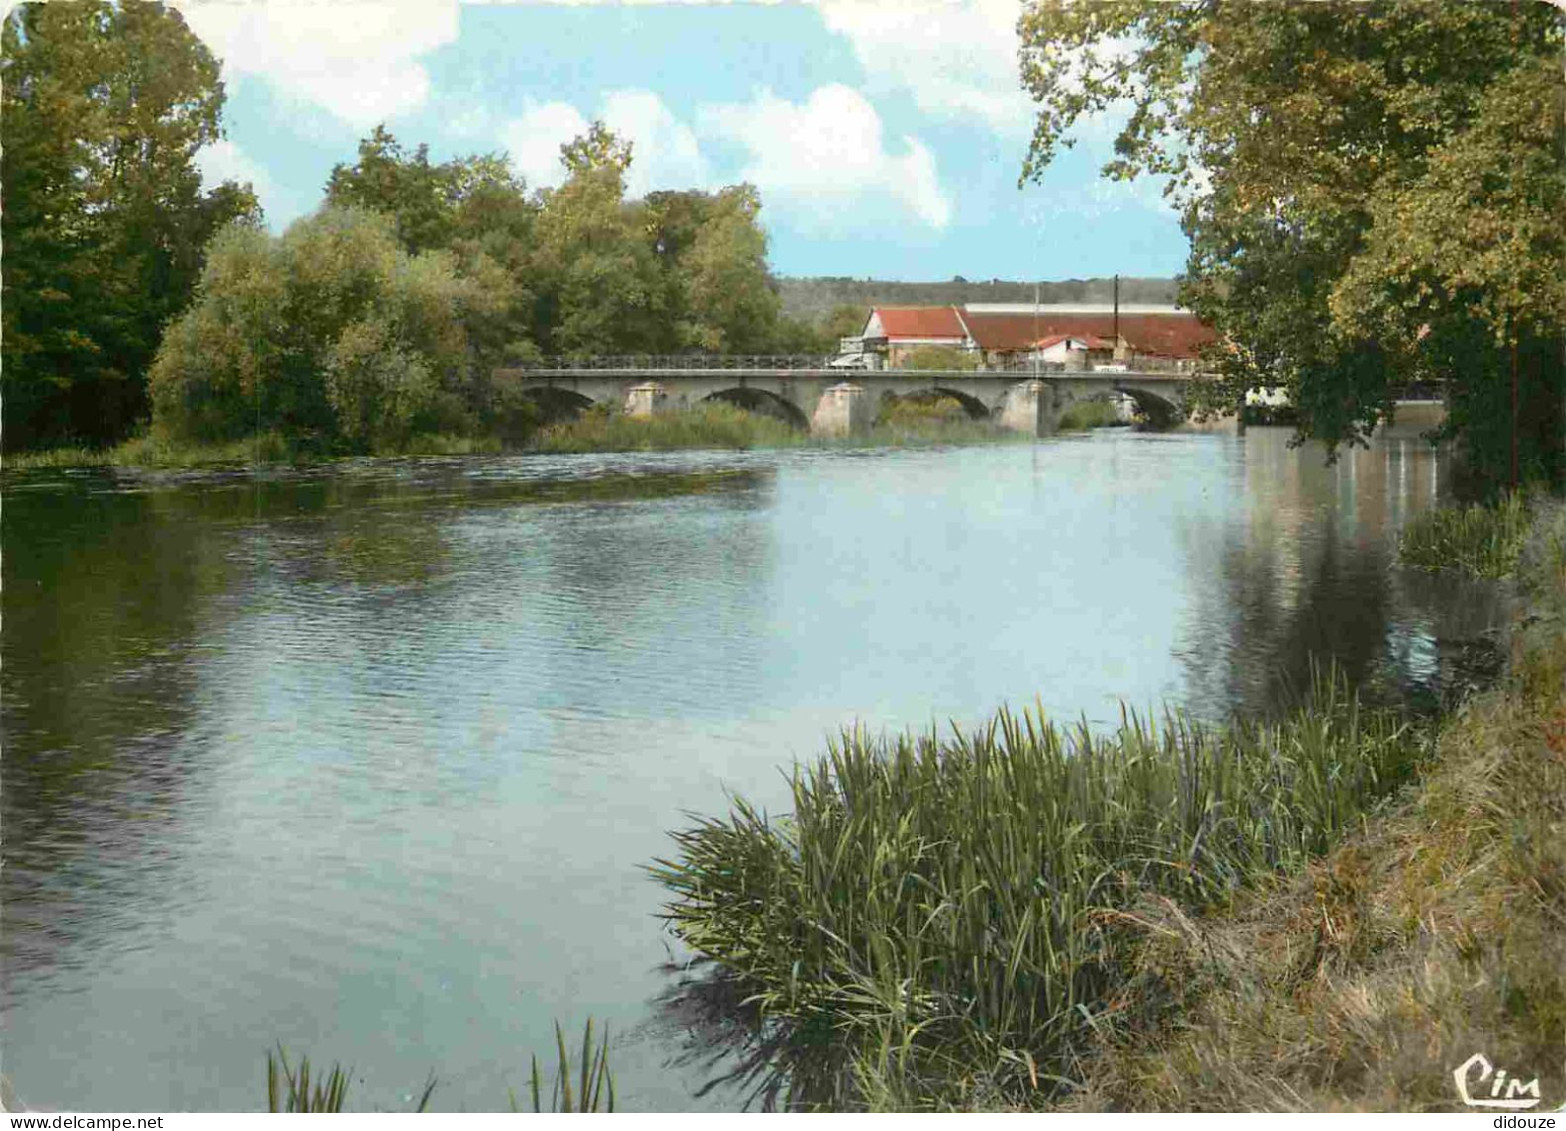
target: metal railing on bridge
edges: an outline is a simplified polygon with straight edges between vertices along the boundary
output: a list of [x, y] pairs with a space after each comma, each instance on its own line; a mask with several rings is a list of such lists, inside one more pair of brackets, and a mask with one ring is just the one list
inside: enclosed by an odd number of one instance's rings
[[[507, 367], [506, 371], [519, 374], [605, 371], [644, 372], [710, 370], [775, 371], [836, 369], [848, 374], [856, 372], [917, 372], [906, 367], [878, 365], [842, 365], [843, 357], [824, 357], [820, 355], [729, 355], [695, 354], [664, 355], [634, 354], [581, 357], [563, 356], [544, 357]], [[1137, 357], [1117, 362], [1087, 361], [1082, 368], [1068, 368], [1064, 362], [1004, 358], [971, 370], [975, 375], [1000, 373], [1031, 374], [1059, 374], [1067, 372], [1114, 373], [1118, 372], [1195, 374], [1199, 369], [1196, 360], [1153, 357]]]
[[636, 354], [632, 355], [602, 355], [587, 357], [558, 356], [541, 358], [509, 367], [515, 371], [606, 371], [771, 370], [818, 370], [828, 368], [832, 358], [818, 355], [723, 355], [701, 354], [663, 355]]

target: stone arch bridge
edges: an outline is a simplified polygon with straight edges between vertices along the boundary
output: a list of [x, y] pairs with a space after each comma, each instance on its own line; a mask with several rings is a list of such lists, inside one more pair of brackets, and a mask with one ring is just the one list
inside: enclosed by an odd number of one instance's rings
[[1006, 428], [1037, 436], [1053, 434], [1064, 411], [1074, 403], [1121, 393], [1130, 396], [1155, 427], [1169, 427], [1187, 418], [1182, 387], [1191, 374], [1126, 369], [1067, 371], [853, 370], [818, 368], [711, 368], [694, 366], [596, 368], [582, 367], [507, 369], [494, 372], [496, 388], [517, 387], [553, 415], [601, 404], [634, 416], [689, 409], [705, 401], [724, 401], [781, 417], [819, 434], [847, 434], [869, 427], [884, 396], [948, 395], [962, 404], [974, 418], [993, 419]]

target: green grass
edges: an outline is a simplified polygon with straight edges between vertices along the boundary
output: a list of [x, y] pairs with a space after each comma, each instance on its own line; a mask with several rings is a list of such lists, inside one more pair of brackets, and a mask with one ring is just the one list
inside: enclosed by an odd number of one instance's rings
[[1057, 426], [1061, 431], [1084, 430], [1114, 426], [1122, 423], [1113, 404], [1106, 400], [1091, 400], [1073, 403], [1064, 411]]
[[1417, 515], [1405, 527], [1399, 541], [1399, 557], [1405, 564], [1431, 571], [1452, 568], [1482, 578], [1508, 577], [1514, 570], [1530, 527], [1530, 515], [1522, 493], [1511, 493], [1492, 505], [1436, 508]]
[[276, 1060], [270, 1050], [267, 1055], [267, 1080], [268, 1112], [273, 1113], [341, 1113], [345, 1101], [352, 1071], [335, 1064], [324, 1079], [313, 1077], [309, 1057], [302, 1057], [296, 1070], [290, 1065], [286, 1051], [279, 1044]]
[[[154, 432], [143, 433], [110, 448], [98, 449], [70, 447], [9, 454], [3, 457], [4, 470], [107, 466], [132, 467], [200, 467], [317, 462], [333, 458], [338, 454], [306, 439], [287, 437], [276, 431], [254, 437], [217, 443], [176, 442]], [[424, 434], [375, 450], [372, 454], [380, 456], [493, 454], [502, 450], [499, 440], [448, 434]]]
[[[615, 1090], [608, 1060], [608, 1035], [606, 1029], [597, 1045], [593, 1041], [594, 1027], [590, 1017], [584, 1028], [581, 1049], [576, 1062], [579, 1077], [574, 1090], [572, 1084], [572, 1064], [560, 1024], [555, 1025], [557, 1059], [556, 1070], [548, 1093], [549, 1101], [545, 1106], [542, 1075], [536, 1055], [532, 1058], [529, 1085], [532, 1110], [536, 1113], [584, 1113], [613, 1112], [615, 1108]], [[519, 1110], [514, 1093], [511, 1097], [512, 1111]]]
[[[781, 419], [722, 403], [705, 404], [690, 410], [639, 418], [597, 409], [539, 430], [522, 450], [552, 453], [710, 449], [744, 450], [770, 448], [908, 446], [990, 442], [1016, 438], [988, 421], [973, 421], [955, 402], [944, 400], [934, 404], [900, 403], [862, 434], [836, 438], [817, 437]], [[74, 447], [8, 454], [3, 459], [4, 470], [106, 466], [147, 467], [207, 467], [322, 462], [344, 454], [271, 431], [257, 438], [207, 444], [172, 441], [155, 433], [145, 433], [106, 450]], [[505, 449], [499, 438], [427, 433], [373, 450], [374, 457], [497, 454]]]
[[740, 449], [801, 446], [809, 440], [805, 433], [782, 420], [718, 402], [683, 411], [673, 411], [640, 418], [592, 408], [575, 419], [545, 427], [528, 446], [530, 450], [563, 453], [666, 450], [699, 448]]
[[846, 731], [821, 759], [794, 772], [792, 814], [772, 819], [739, 799], [726, 819], [707, 819], [673, 835], [679, 853], [652, 869], [672, 897], [666, 915], [686, 944], [740, 981], [767, 1024], [786, 1033], [784, 1062], [796, 1102], [835, 1109], [957, 1106], [984, 1101], [1034, 1106], [1062, 1092], [1075, 1057], [1097, 1028], [1127, 1006], [1135, 907], [1155, 893], [1193, 908], [1221, 906], [1259, 878], [1296, 870], [1337, 843], [1412, 772], [1424, 749], [1418, 735], [1394, 716], [1361, 708], [1336, 679], [1324, 679], [1305, 704], [1281, 720], [1208, 727], [1171, 712], [1157, 725], [1128, 713], [1114, 735], [1057, 727], [1036, 712], [1002, 712], [976, 733], [878, 738]]
[[1537, 501], [1533, 525], [1515, 569], [1525, 606], [1511, 636], [1511, 661], [1502, 683], [1471, 698], [1443, 725], [1432, 763], [1404, 799], [1299, 876], [1260, 886], [1220, 914], [1189, 915], [1170, 903], [1144, 905], [1133, 973], [1145, 1006], [1100, 1029], [1079, 1062], [1069, 1106], [1087, 1110], [1461, 1110], [1451, 1071], [1478, 1050], [1524, 1080], [1537, 1076], [1547, 1109], [1566, 1098], [1566, 667], [1566, 505]]
[[[537, 1054], [530, 1059], [529, 1091], [533, 1112], [570, 1113], [614, 1112], [615, 1106], [615, 1087], [608, 1059], [608, 1033], [606, 1027], [596, 1042], [594, 1022], [589, 1018], [584, 1028], [581, 1049], [574, 1063], [558, 1021], [555, 1026], [556, 1064], [550, 1087], [546, 1090]], [[279, 1044], [275, 1058], [269, 1050], [265, 1066], [269, 1113], [342, 1113], [345, 1109], [352, 1072], [335, 1063], [325, 1077], [313, 1073], [308, 1057], [301, 1058], [297, 1068], [290, 1064], [286, 1051]], [[438, 1083], [433, 1073], [421, 1090], [414, 1112], [425, 1112]], [[514, 1091], [509, 1097], [512, 1111], [519, 1110]]]
[[632, 451], [688, 449], [833, 448], [847, 447], [908, 446], [989, 442], [1016, 438], [988, 421], [973, 421], [954, 401], [944, 400], [932, 404], [901, 400], [882, 413], [867, 431], [850, 437], [818, 437], [777, 418], [751, 412], [726, 404], [705, 404], [690, 410], [638, 417], [590, 409], [576, 419], [547, 427], [529, 444], [529, 450], [552, 452]]

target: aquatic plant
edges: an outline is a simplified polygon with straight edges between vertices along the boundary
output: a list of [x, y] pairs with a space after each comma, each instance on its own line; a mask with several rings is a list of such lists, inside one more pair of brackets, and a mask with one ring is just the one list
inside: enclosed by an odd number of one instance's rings
[[341, 1113], [345, 1101], [351, 1072], [335, 1063], [324, 1079], [313, 1077], [309, 1057], [302, 1057], [296, 1069], [290, 1065], [286, 1051], [278, 1044], [276, 1059], [269, 1050], [267, 1057], [267, 1082], [268, 1110], [272, 1113]]
[[[606, 1027], [600, 1041], [595, 1045], [593, 1020], [589, 1017], [584, 1028], [581, 1050], [577, 1062], [578, 1079], [576, 1089], [572, 1087], [572, 1063], [559, 1022], [555, 1024], [557, 1067], [549, 1093], [549, 1105], [544, 1107], [542, 1078], [537, 1055], [532, 1056], [529, 1086], [532, 1109], [535, 1113], [582, 1113], [613, 1112], [615, 1107], [615, 1088], [608, 1061], [608, 1035]], [[512, 1111], [519, 1110], [513, 1093], [511, 1099]]]
[[[575, 1069], [559, 1022], [555, 1024], [557, 1066], [545, 1105], [546, 1096], [537, 1054], [531, 1057], [529, 1088], [533, 1112], [590, 1113], [615, 1110], [615, 1086], [609, 1064], [607, 1026], [595, 1044], [593, 1019], [589, 1018], [584, 1028], [581, 1050]], [[291, 1065], [286, 1052], [279, 1043], [276, 1055], [267, 1052], [267, 1083], [268, 1111], [274, 1113], [342, 1113], [352, 1072], [335, 1063], [324, 1078], [314, 1074], [308, 1057], [301, 1057], [297, 1068]], [[432, 1073], [418, 1097], [414, 1112], [425, 1112], [438, 1082]], [[514, 1091], [509, 1098], [513, 1112], [519, 1109]], [[572, 1081], [573, 1070], [579, 1073], [575, 1088]]]
[[1128, 710], [1113, 734], [1056, 726], [1037, 708], [1017, 714], [1004, 709], [976, 732], [878, 738], [851, 729], [829, 744], [826, 756], [793, 772], [791, 815], [776, 819], [737, 798], [725, 819], [703, 819], [673, 835], [679, 852], [650, 869], [672, 896], [665, 915], [685, 943], [739, 981], [767, 1027], [782, 1033], [778, 1070], [787, 1074], [794, 1102], [819, 1108], [932, 1107], [989, 1102], [1035, 1106], [1065, 1088], [1074, 1052], [1094, 1030], [1130, 1006], [1130, 929], [1144, 900], [1163, 895], [1190, 909], [1222, 906], [1249, 882], [1299, 868], [1331, 847], [1413, 771], [1425, 748], [1419, 733], [1392, 714], [1362, 708], [1339, 676], [1319, 676], [1306, 702], [1276, 721], [1239, 721], [1217, 728], [1170, 710], [1158, 725]]
[[1511, 574], [1515, 569], [1530, 527], [1529, 509], [1522, 493], [1513, 491], [1492, 504], [1437, 508], [1423, 512], [1409, 521], [1399, 540], [1399, 557], [1405, 564], [1432, 571], [1453, 567], [1481, 578], [1499, 578]]
[[1107, 400], [1100, 399], [1075, 402], [1066, 408], [1057, 423], [1060, 431], [1084, 430], [1112, 426], [1123, 423], [1117, 413], [1114, 405]]

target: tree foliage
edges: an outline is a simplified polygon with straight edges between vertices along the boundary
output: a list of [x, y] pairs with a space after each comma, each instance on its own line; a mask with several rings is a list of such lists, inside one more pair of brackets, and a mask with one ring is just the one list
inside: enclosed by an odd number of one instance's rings
[[382, 126], [360, 142], [357, 162], [335, 167], [327, 187], [327, 203], [368, 208], [390, 215], [398, 240], [409, 253], [445, 248], [455, 253], [460, 273], [481, 283], [507, 313], [484, 331], [513, 362], [543, 354], [670, 353], [691, 348], [714, 352], [763, 352], [775, 346], [779, 306], [766, 260], [766, 237], [759, 224], [760, 196], [747, 184], [712, 192], [665, 189], [638, 201], [627, 197], [626, 178], [634, 156], [631, 144], [596, 121], [585, 134], [560, 147], [566, 179], [559, 187], [531, 193], [510, 171], [504, 155], [468, 156], [435, 165], [424, 145], [408, 151]]
[[470, 326], [496, 314], [494, 299], [458, 271], [455, 256], [445, 249], [410, 255], [397, 241], [394, 224], [388, 216], [354, 208], [326, 208], [292, 225], [279, 239], [249, 224], [235, 223], [214, 239], [194, 304], [170, 326], [152, 370], [154, 425], [176, 439], [222, 441], [277, 429], [294, 437], [315, 436], [326, 446], [358, 451], [397, 443], [417, 432], [471, 429], [479, 378], [496, 359], [475, 346]]
[[1514, 429], [1497, 404], [1511, 400], [1511, 349], [1522, 354], [1517, 400], [1526, 405], [1559, 404], [1562, 253], [1562, 15], [1546, 4], [1436, 4], [1415, 0], [1260, 5], [1239, 0], [1091, 3], [1033, 0], [1020, 21], [1024, 82], [1041, 106], [1023, 177], [1038, 177], [1084, 115], [1130, 106], [1105, 175], [1167, 174], [1192, 248], [1181, 300], [1218, 328], [1228, 343], [1209, 401], [1233, 409], [1251, 385], [1283, 385], [1299, 408], [1302, 431], [1333, 444], [1361, 440], [1388, 411], [1397, 381], [1437, 377], [1449, 383], [1452, 431], [1462, 436], [1477, 468], [1494, 479], [1515, 436], [1535, 474], [1561, 474], [1561, 412], [1549, 411], [1533, 434]]
[[8, 450], [62, 442], [105, 443], [121, 437], [146, 410], [146, 371], [165, 321], [185, 304], [201, 268], [203, 248], [211, 234], [235, 217], [259, 213], [252, 191], [230, 182], [204, 193], [192, 156], [220, 136], [219, 116], [224, 97], [215, 58], [187, 29], [180, 14], [157, 3], [112, 4], [102, 0], [66, 4], [21, 3], [5, 18], [0, 62], [4, 257], [3, 342], [0, 347], [5, 413], [4, 443]]

